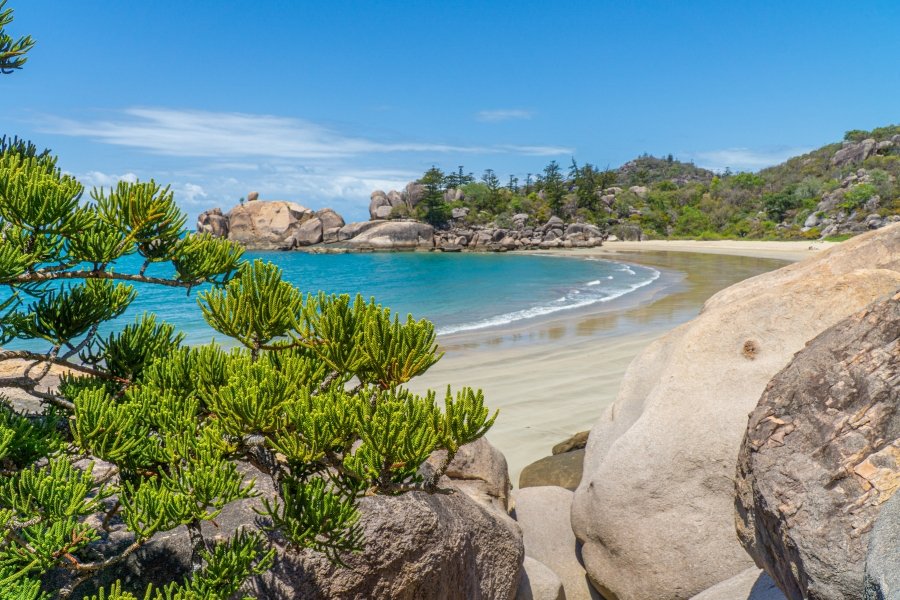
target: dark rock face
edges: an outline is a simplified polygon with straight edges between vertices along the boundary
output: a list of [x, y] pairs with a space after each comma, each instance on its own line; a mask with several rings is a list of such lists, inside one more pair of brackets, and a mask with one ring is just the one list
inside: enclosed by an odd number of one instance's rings
[[580, 449], [545, 457], [525, 467], [520, 474], [519, 488], [543, 486], [557, 486], [574, 491], [578, 486], [582, 478], [585, 449]]
[[880, 506], [900, 487], [900, 294], [895, 294], [836, 324], [816, 337], [769, 383], [752, 415], [740, 452], [736, 483], [737, 531], [742, 544], [760, 567], [769, 573], [789, 599], [834, 600], [861, 597], [868, 536]]
[[870, 535], [865, 570], [865, 600], [894, 600], [900, 597], [900, 494], [895, 494], [889, 501], [883, 504]]
[[426, 598], [453, 600], [485, 599], [512, 599], [517, 589], [524, 552], [522, 541], [493, 511], [482, 508], [462, 492], [437, 496], [416, 492], [396, 497], [370, 497], [361, 501], [366, 549], [345, 559], [349, 568], [332, 565], [324, 557], [310, 553], [290, 554], [282, 553], [272, 571], [254, 582], [250, 589], [262, 598], [356, 599], [360, 600], [379, 599], [416, 600]]
[[[275, 542], [277, 553], [274, 569], [249, 581], [243, 590], [263, 600], [306, 599], [387, 599], [418, 600], [423, 598], [447, 600], [512, 599], [519, 584], [524, 554], [521, 531], [505, 510], [509, 485], [505, 457], [483, 438], [462, 448], [441, 483], [442, 493], [412, 492], [398, 496], [372, 496], [361, 499], [359, 505], [364, 537], [364, 551], [341, 556], [347, 567], [331, 564], [323, 555], [310, 551], [294, 552]], [[149, 582], [158, 586], [182, 577], [190, 568], [190, 542], [184, 526], [154, 539], [123, 564], [104, 576], [101, 585], [120, 577], [126, 585], [142, 590]], [[231, 535], [240, 528], [258, 528], [262, 523], [254, 509], [261, 509], [260, 497], [228, 505], [214, 524], [204, 523], [202, 527], [207, 540]], [[256, 478], [256, 489], [264, 497], [274, 497], [271, 479], [245, 465], [248, 475]], [[89, 583], [78, 589], [80, 598], [97, 592]]]

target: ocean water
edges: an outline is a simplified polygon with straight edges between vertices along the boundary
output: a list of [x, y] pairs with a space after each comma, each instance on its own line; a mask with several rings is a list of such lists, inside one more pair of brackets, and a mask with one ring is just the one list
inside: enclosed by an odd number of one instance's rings
[[[495, 327], [593, 304], [607, 302], [653, 283], [661, 274], [653, 268], [591, 258], [513, 254], [374, 253], [319, 255], [291, 252], [247, 252], [246, 259], [260, 258], [278, 264], [286, 279], [305, 292], [360, 293], [367, 299], [372, 297], [404, 318], [408, 314], [434, 322], [439, 335]], [[147, 310], [178, 326], [186, 334], [187, 343], [202, 344], [214, 339], [226, 341], [205, 323], [196, 302], [198, 288], [189, 295], [182, 289], [137, 284], [138, 298], [109, 330], [133, 321], [136, 316]], [[126, 257], [121, 269], [135, 272], [139, 262], [138, 257]], [[39, 348], [40, 344], [13, 341], [6, 348]], [[166, 275], [165, 266], [153, 265], [147, 275]]]

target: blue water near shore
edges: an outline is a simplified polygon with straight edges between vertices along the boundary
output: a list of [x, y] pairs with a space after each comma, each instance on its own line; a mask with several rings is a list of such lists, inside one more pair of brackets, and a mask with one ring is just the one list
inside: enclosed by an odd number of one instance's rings
[[[407, 314], [433, 321], [441, 334], [490, 328], [612, 300], [651, 284], [661, 274], [653, 268], [591, 258], [533, 255], [487, 254], [391, 253], [317, 255], [291, 252], [247, 252], [246, 259], [260, 258], [273, 262], [283, 269], [285, 278], [302, 290], [312, 292], [323, 290], [329, 293], [360, 293], [366, 298], [371, 296], [403, 317]], [[213, 339], [224, 340], [205, 323], [196, 302], [197, 289], [188, 296], [184, 290], [137, 284], [138, 298], [116, 324], [119, 328], [144, 311], [152, 312], [162, 319], [173, 323], [186, 333], [186, 342], [193, 344], [205, 343]], [[137, 257], [127, 257], [121, 271], [135, 272], [140, 263]], [[147, 275], [166, 275], [163, 266], [153, 266]], [[10, 348], [26, 347], [24, 343], [16, 341], [5, 345]]]

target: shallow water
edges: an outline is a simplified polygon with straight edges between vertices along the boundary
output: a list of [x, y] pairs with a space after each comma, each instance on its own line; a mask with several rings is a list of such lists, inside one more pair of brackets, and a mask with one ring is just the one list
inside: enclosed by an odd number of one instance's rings
[[[320, 255], [291, 252], [246, 253], [248, 259], [260, 258], [273, 262], [283, 269], [285, 279], [304, 291], [357, 294], [374, 298], [403, 318], [408, 314], [433, 321], [440, 334], [486, 329], [610, 301], [653, 284], [661, 273], [654, 268], [591, 258], [572, 258], [563, 260], [554, 256], [495, 254], [385, 253]], [[220, 337], [204, 322], [196, 302], [198, 288], [189, 295], [183, 290], [151, 285], [137, 285], [138, 297], [125, 314], [105, 329], [109, 331], [128, 323], [144, 311], [152, 312], [185, 332], [187, 343], [200, 344]], [[120, 271], [137, 272], [139, 258], [132, 256], [122, 260]], [[148, 275], [166, 275], [166, 267], [159, 265], [148, 270]], [[25, 342], [12, 342], [6, 346], [13, 348], [33, 345]]]

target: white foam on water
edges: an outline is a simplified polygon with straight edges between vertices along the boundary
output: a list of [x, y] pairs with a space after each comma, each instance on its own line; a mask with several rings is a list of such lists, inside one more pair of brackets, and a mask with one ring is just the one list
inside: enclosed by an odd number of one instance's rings
[[[437, 330], [438, 335], [444, 335], [505, 325], [524, 320], [551, 314], [561, 311], [583, 307], [598, 303], [608, 302], [651, 284], [659, 278], [661, 274], [658, 270], [647, 267], [641, 267], [649, 272], [648, 278], [634, 283], [624, 289], [607, 291], [601, 295], [592, 295], [582, 294], [582, 290], [574, 289], [567, 294], [549, 303], [485, 318], [478, 321], [443, 327]], [[621, 270], [636, 276], [637, 273], [621, 263], [614, 263], [626, 267]]]

